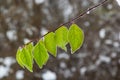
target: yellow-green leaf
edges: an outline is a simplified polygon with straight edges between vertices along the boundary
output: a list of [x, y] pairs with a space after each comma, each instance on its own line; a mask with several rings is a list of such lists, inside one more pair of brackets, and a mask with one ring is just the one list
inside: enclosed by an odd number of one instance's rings
[[67, 51], [66, 46], [66, 45], [68, 42], [68, 29], [64, 26], [61, 27], [55, 31], [55, 38], [57, 46], [61, 48], [66, 51]]
[[76, 24], [72, 24], [69, 29], [68, 38], [71, 48], [71, 52], [73, 53], [81, 47], [83, 43], [84, 39], [84, 34], [81, 28], [79, 28]]
[[20, 48], [18, 48], [16, 56], [16, 59], [19, 65], [24, 68], [24, 65], [21, 59], [22, 51], [22, 49]]
[[35, 45], [34, 50], [34, 51], [33, 55], [36, 62], [41, 69], [45, 63], [46, 65], [47, 59], [48, 61], [49, 56], [46, 49], [44, 44], [42, 40], [41, 40]]
[[56, 56], [57, 51], [57, 47], [55, 39], [55, 34], [52, 32], [48, 33], [46, 36], [45, 34], [44, 41], [45, 47], [47, 48], [48, 52], [49, 52], [54, 56]]
[[24, 66], [31, 72], [33, 72], [32, 67], [33, 69], [33, 58], [32, 51], [33, 47], [32, 43], [30, 43], [26, 45], [25, 46], [22, 50], [20, 55], [20, 59], [21, 59]]

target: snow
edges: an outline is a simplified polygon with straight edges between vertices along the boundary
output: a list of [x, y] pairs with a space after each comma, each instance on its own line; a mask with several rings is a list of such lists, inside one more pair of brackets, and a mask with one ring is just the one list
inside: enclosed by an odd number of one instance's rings
[[110, 4], [106, 7], [110, 10], [113, 8], [112, 4]]
[[86, 67], [82, 67], [81, 69], [80, 67], [80, 74], [83, 75], [84, 75], [87, 70], [87, 68]]
[[55, 75], [57, 74], [49, 70], [44, 73], [42, 75], [43, 80], [56, 80], [57, 76]]
[[76, 70], [75, 66], [74, 68], [73, 66], [71, 69], [72, 72], [75, 72]]
[[24, 71], [22, 70], [18, 70], [16, 73], [16, 79], [18, 80], [22, 80], [24, 77]]
[[6, 57], [4, 58], [0, 58], [0, 62], [4, 64], [4, 66], [2, 65], [0, 65], [0, 78], [1, 80], [4, 76], [5, 77], [9, 75], [11, 65], [15, 63], [16, 62], [14, 58], [12, 57]]
[[3, 62], [4, 65], [8, 67], [9, 67], [16, 62], [14, 58], [10, 57], [6, 57]]
[[108, 45], [112, 44], [112, 40], [108, 39], [106, 41], [105, 39], [105, 44], [109, 44]]
[[63, 74], [64, 74], [64, 77], [67, 78], [71, 77], [72, 76], [72, 72], [68, 69], [66, 69]]
[[44, 35], [49, 32], [48, 31], [47, 29], [42, 27], [41, 30], [40, 34], [43, 36]]
[[120, 0], [116, 0], [119, 6], [120, 6]]
[[0, 62], [3, 62], [4, 59], [2, 58], [0, 58]]
[[96, 48], [100, 47], [100, 41], [98, 40], [96, 40], [94, 44], [95, 49]]
[[10, 30], [6, 32], [6, 34], [7, 38], [11, 41], [16, 41], [17, 39], [17, 35], [15, 34], [17, 34], [15, 30]]
[[101, 55], [99, 59], [100, 61], [108, 63], [111, 61], [110, 57], [105, 56]]
[[111, 52], [111, 56], [112, 58], [116, 58], [117, 57], [117, 53], [113, 52], [112, 54]]
[[10, 68], [5, 66], [0, 65], [0, 79], [4, 78], [2, 77], [7, 77], [9, 72]]
[[[68, 0], [59, 0], [58, 4], [59, 2], [59, 5], [58, 5], [61, 10], [62, 10], [63, 14], [65, 20], [63, 21], [67, 21], [71, 15], [72, 13], [73, 15], [73, 8], [71, 4], [70, 4]], [[63, 2], [64, 2], [64, 3], [63, 4]]]
[[58, 59], [64, 59], [68, 60], [69, 59], [69, 55], [66, 53], [60, 53], [62, 54], [58, 54]]
[[105, 38], [105, 33], [106, 33], [105, 29], [101, 29], [99, 32], [100, 39], [101, 37], [102, 39]]
[[81, 52], [75, 55], [77, 56], [75, 57], [79, 58], [83, 58], [87, 56], [87, 53], [82, 52], [84, 53]]
[[26, 28], [26, 32], [31, 36], [33, 35], [32, 29], [30, 28]]
[[87, 28], [88, 27], [90, 26], [90, 22], [89, 21], [85, 21], [84, 24]]
[[37, 4], [41, 4], [44, 3], [45, 0], [35, 0], [36, 5]]
[[88, 6], [89, 4], [90, 3], [86, 0], [83, 0], [82, 5], [84, 7]]
[[[45, 15], [46, 15], [47, 20], [50, 21], [52, 20], [52, 15], [50, 13], [49, 9], [45, 7], [44, 8], [43, 6], [42, 11], [44, 14]], [[46, 24], [46, 22], [44, 20], [42, 23]]]
[[96, 69], [96, 65], [93, 64], [89, 66], [88, 69], [91, 70], [95, 70]]
[[110, 63], [111, 62], [111, 58], [103, 55], [100, 55], [98, 60], [96, 61], [96, 65], [98, 65], [102, 63], [100, 62]]
[[60, 66], [62, 69], [66, 68], [66, 63], [65, 62], [61, 62], [60, 65]]
[[23, 39], [24, 44], [28, 44], [26, 43], [30, 42], [30, 40], [26, 38]]
[[[63, 13], [65, 18], [68, 18], [72, 12], [73, 9], [72, 6], [69, 5], [66, 9], [65, 11], [64, 9], [64, 13]], [[65, 19], [65, 21], [66, 21], [66, 20]]]
[[114, 42], [113, 45], [115, 47], [119, 47], [120, 46], [119, 42]]

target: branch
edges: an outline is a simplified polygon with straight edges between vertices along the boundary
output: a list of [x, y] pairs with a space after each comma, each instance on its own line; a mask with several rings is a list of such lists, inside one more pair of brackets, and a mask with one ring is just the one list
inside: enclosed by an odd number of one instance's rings
[[95, 9], [100, 6], [101, 6], [109, 0], [105, 0], [100, 3], [96, 5], [94, 5], [94, 6], [89, 8], [82, 13], [77, 16], [69, 21], [62, 24], [60, 26], [66, 25], [70, 23], [80, 19], [80, 18], [84, 16], [89, 12]]
[[[58, 28], [54, 30], [54, 31], [61, 27], [61, 26], [66, 25], [70, 23], [74, 22], [78, 20], [87, 14], [89, 14], [87, 13], [97, 8], [98, 7], [99, 7], [106, 3], [108, 0], [105, 0], [99, 3], [100, 4], [94, 5], [94, 6], [89, 8], [74, 18], [70, 20], [69, 21], [64, 23], [60, 25], [59, 26]], [[32, 40], [26, 44], [30, 44], [29, 43], [38, 41], [40, 39], [36, 39]], [[41, 37], [42, 38], [46, 35], [52, 31], [49, 31], [49, 32]]]

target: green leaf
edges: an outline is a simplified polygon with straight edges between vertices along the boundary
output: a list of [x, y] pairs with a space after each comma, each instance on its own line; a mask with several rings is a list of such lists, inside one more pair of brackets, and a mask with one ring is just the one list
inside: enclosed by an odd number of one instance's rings
[[55, 39], [55, 34], [52, 32], [48, 33], [48, 34], [44, 36], [44, 42], [46, 49], [47, 47], [48, 52], [49, 52], [54, 56], [56, 57], [57, 49], [57, 47]]
[[33, 47], [34, 47], [32, 43], [28, 43], [30, 44], [26, 44], [25, 47], [29, 52], [29, 54], [30, 52], [32, 56]]
[[30, 43], [26, 45], [25, 46], [22, 50], [20, 55], [20, 59], [21, 59], [24, 66], [31, 72], [33, 72], [32, 67], [33, 69], [33, 58], [32, 51], [33, 47], [32, 43]]
[[24, 65], [21, 59], [22, 49], [20, 48], [18, 48], [16, 56], [16, 59], [19, 65], [24, 68]]
[[71, 52], [73, 53], [81, 47], [83, 43], [84, 39], [84, 34], [82, 30], [82, 29], [79, 28], [76, 24], [72, 24], [69, 29], [68, 38], [71, 48]]
[[33, 55], [36, 62], [41, 69], [45, 63], [46, 65], [47, 59], [48, 61], [49, 56], [46, 49], [44, 44], [42, 40], [41, 40], [35, 45], [34, 50], [34, 54]]
[[68, 42], [68, 29], [64, 26], [61, 27], [55, 31], [55, 38], [57, 46], [61, 48], [66, 51], [67, 51], [66, 46], [66, 45]]

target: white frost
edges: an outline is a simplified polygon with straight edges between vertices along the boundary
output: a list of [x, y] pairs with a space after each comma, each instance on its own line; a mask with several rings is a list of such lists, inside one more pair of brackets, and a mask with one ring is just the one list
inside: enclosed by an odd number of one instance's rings
[[22, 70], [18, 70], [16, 73], [16, 79], [18, 80], [22, 80], [24, 77], [24, 71]]
[[51, 71], [47, 70], [49, 71], [47, 71], [44, 73], [42, 75], [43, 80], [56, 80], [57, 77], [55, 73]]

